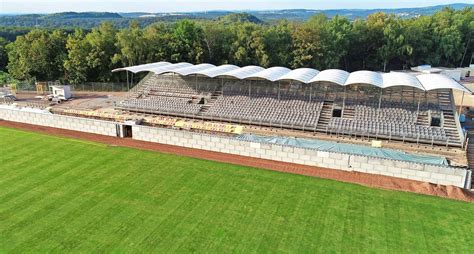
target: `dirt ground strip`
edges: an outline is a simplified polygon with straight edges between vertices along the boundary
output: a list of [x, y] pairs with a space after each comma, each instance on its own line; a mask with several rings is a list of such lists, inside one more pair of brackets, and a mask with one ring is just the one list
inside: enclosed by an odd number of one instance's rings
[[40, 126], [6, 121], [0, 119], [0, 126], [71, 138], [87, 140], [112, 145], [136, 148], [192, 157], [221, 162], [254, 167], [288, 173], [304, 175], [346, 182], [359, 184], [370, 187], [411, 192], [465, 201], [474, 202], [474, 193], [454, 186], [445, 186], [410, 180], [371, 174], [355, 172], [351, 172], [282, 162], [241, 156], [202, 150], [161, 144], [106, 136], [75, 131]]

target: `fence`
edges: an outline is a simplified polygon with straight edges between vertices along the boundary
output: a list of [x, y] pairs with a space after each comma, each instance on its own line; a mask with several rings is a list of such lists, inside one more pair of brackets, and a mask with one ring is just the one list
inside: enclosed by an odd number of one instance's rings
[[77, 85], [73, 85], [72, 88], [73, 91], [81, 91], [100, 92], [126, 92], [130, 89], [129, 88], [126, 83], [106, 83], [92, 82], [88, 82], [90, 83], [86, 83]]
[[[96, 92], [128, 92], [129, 88], [126, 83], [107, 83], [91, 82], [77, 85], [71, 85], [71, 91]], [[16, 91], [21, 93], [22, 92], [37, 92], [36, 86], [33, 82], [33, 84], [26, 82], [20, 82], [16, 84]], [[43, 89], [46, 94], [50, 89], [47, 83], [45, 88]]]

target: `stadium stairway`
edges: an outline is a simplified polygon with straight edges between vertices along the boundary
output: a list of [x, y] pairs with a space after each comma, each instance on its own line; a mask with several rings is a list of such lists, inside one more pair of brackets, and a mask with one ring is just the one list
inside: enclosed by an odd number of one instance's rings
[[152, 72], [150, 72], [138, 83], [128, 91], [127, 97], [130, 98], [137, 98], [144, 94], [146, 90], [148, 90], [148, 85], [154, 81], [152, 80], [154, 75]]
[[214, 104], [219, 97], [222, 96], [223, 93], [221, 88], [217, 88], [217, 90], [212, 93], [210, 98], [209, 101], [207, 101], [205, 105], [202, 106], [200, 111], [196, 114], [199, 116], [201, 116], [205, 114]]
[[443, 114], [444, 121], [443, 126], [445, 130], [446, 134], [450, 141], [448, 142], [451, 144], [458, 144], [459, 146], [460, 140], [460, 135], [456, 124], [455, 113], [454, 115], [455, 110], [454, 101], [452, 96], [452, 92], [448, 90], [439, 90], [438, 95], [439, 105]]
[[324, 102], [319, 119], [317, 125], [316, 130], [319, 131], [323, 132], [327, 132], [328, 125], [332, 117], [333, 106], [334, 102], [332, 101], [324, 101]]
[[428, 118], [428, 115], [425, 113], [420, 113], [422, 112], [418, 113], [416, 123], [417, 125], [428, 126], [430, 125]]
[[[467, 135], [469, 139], [467, 146], [466, 152], [467, 156], [468, 166], [470, 170], [471, 168], [471, 173], [474, 169], [474, 130], [469, 130], [467, 134]], [[471, 190], [474, 190], [474, 174], [471, 174]]]
[[354, 119], [355, 114], [355, 110], [354, 107], [344, 107], [343, 109], [342, 118], [347, 119]]

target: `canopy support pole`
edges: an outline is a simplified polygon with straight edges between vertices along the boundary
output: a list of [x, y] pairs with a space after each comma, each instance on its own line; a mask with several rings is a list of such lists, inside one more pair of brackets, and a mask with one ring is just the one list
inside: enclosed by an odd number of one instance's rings
[[251, 80], [249, 80], [249, 98], [251, 95]]
[[421, 101], [419, 97], [418, 99], [418, 103], [417, 110], [417, 114], [416, 115], [418, 116], [420, 108], [420, 101]]
[[196, 94], [198, 91], [197, 78], [197, 74], [195, 74], [195, 88]]
[[465, 93], [463, 90], [462, 94], [461, 103], [459, 110], [458, 115], [462, 115], [461, 114], [463, 106], [463, 102]]
[[380, 88], [379, 103], [378, 107], [378, 111], [380, 112], [381, 104], [382, 100], [383, 90], [384, 89]]
[[309, 102], [311, 102], [312, 96], [312, 83], [310, 83], [310, 91], [309, 98]]
[[346, 97], [346, 92], [347, 86], [344, 86], [343, 102], [341, 116], [343, 116], [345, 107]]
[[278, 83], [278, 100], [280, 100], [280, 80]]
[[128, 92], [130, 90], [129, 79], [128, 70], [126, 70], [126, 74], [127, 84]]
[[221, 86], [222, 92], [222, 96], [224, 96], [224, 89], [223, 78], [221, 78]]
[[131, 85], [133, 88], [133, 78], [134, 76], [132, 71], [131, 78]]

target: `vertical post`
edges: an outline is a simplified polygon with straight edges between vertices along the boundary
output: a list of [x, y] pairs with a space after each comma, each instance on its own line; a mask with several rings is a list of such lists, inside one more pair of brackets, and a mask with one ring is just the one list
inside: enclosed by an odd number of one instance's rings
[[346, 95], [347, 91], [346, 93], [347, 86], [344, 86], [344, 92], [343, 99], [343, 103], [341, 115], [342, 116], [344, 112], [345, 107]]
[[310, 83], [309, 86], [309, 102], [311, 102], [311, 97], [313, 94], [313, 83]]
[[420, 105], [420, 97], [418, 100], [417, 113], [417, 117], [419, 115]]
[[126, 70], [127, 85], [128, 90], [130, 90], [129, 81], [129, 79], [128, 70]]
[[224, 96], [224, 87], [223, 78], [221, 78], [221, 82], [222, 96]]
[[197, 90], [195, 90], [197, 94], [198, 89], [197, 80], [197, 74], [195, 74], [195, 88]]
[[280, 81], [278, 81], [278, 100], [280, 100]]
[[379, 102], [378, 109], [380, 112], [382, 97], [382, 93], [383, 89], [381, 87], [380, 89]]
[[463, 90], [462, 94], [461, 103], [459, 110], [458, 115], [461, 115], [463, 104], [463, 102], [465, 93]]
[[249, 80], [249, 98], [251, 95], [251, 80]]

